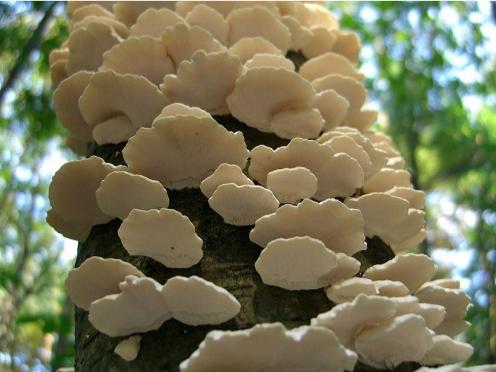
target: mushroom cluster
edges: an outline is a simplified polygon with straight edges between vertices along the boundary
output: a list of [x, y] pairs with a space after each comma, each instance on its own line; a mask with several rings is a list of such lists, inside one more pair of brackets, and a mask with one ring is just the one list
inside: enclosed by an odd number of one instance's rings
[[[62, 235], [81, 242], [83, 260], [66, 278], [66, 290], [73, 303], [84, 311], [95, 330], [110, 337], [130, 336], [115, 346], [115, 353], [128, 362], [138, 358], [142, 333], [168, 326], [170, 318], [190, 326], [222, 324], [233, 318], [245, 321], [247, 309], [229, 291], [196, 275], [181, 276], [181, 270], [214, 267], [226, 258], [206, 242], [208, 232], [199, 228], [201, 216], [189, 214], [177, 205], [181, 195], [199, 195], [197, 202], [219, 217], [215, 235], [236, 229], [245, 233], [242, 244], [248, 251], [260, 247], [257, 258], [242, 266], [263, 285], [290, 294], [317, 290], [330, 310], [298, 322], [304, 326], [289, 330], [279, 323], [269, 323], [262, 317], [245, 330], [211, 331], [195, 352], [179, 366], [182, 371], [215, 371], [237, 369], [243, 371], [352, 371], [357, 360], [377, 368], [391, 368], [408, 361], [430, 366], [458, 362], [470, 357], [471, 346], [451, 339], [468, 327], [463, 319], [470, 301], [454, 280], [434, 280], [435, 266], [427, 256], [401, 253], [425, 240], [424, 192], [414, 190], [404, 160], [387, 135], [370, 130], [378, 112], [366, 108], [367, 92], [357, 65], [361, 42], [355, 33], [340, 29], [337, 17], [319, 2], [69, 2], [70, 34], [66, 42], [50, 54], [56, 116], [68, 133], [66, 144], [79, 154], [90, 157], [64, 164], [54, 176], [49, 192], [51, 206], [46, 221]], [[102, 248], [102, 257], [142, 256], [133, 261], [84, 255], [84, 243], [97, 235], [95, 225], [117, 225], [111, 234], [121, 242], [111, 249]], [[378, 249], [370, 240], [381, 240], [397, 256], [384, 263], [364, 260], [364, 252]], [[217, 276], [228, 275], [219, 269]]]

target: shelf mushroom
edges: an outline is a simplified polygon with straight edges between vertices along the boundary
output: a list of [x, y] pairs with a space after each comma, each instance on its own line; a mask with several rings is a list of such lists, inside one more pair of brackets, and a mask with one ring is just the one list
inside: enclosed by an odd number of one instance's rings
[[131, 361], [135, 360], [138, 355], [140, 348], [141, 336], [136, 335], [125, 339], [120, 342], [117, 345], [114, 350], [114, 353], [120, 356], [123, 360], [127, 361]]
[[280, 203], [285, 203], [296, 204], [304, 199], [313, 197], [317, 191], [318, 185], [318, 179], [310, 170], [304, 167], [295, 167], [291, 168], [285, 168], [273, 170], [267, 174], [267, 181], [266, 179], [267, 188], [272, 191]]
[[233, 164], [221, 163], [211, 175], [203, 180], [200, 185], [200, 188], [203, 194], [208, 198], [210, 198], [214, 192], [220, 185], [228, 183], [233, 183], [239, 186], [246, 185], [254, 185], [253, 181], [246, 176], [238, 165]]

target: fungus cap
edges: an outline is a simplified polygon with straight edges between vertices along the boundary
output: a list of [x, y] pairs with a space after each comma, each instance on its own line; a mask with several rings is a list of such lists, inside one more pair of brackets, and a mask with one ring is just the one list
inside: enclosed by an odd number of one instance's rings
[[150, 178], [158, 180], [165, 186], [172, 189], [182, 189], [188, 187], [198, 187], [203, 179], [207, 177], [222, 163], [234, 164], [244, 168], [248, 157], [248, 153], [242, 132], [231, 133], [209, 116], [202, 117], [179, 115], [180, 116], [161, 117], [155, 121], [152, 128], [141, 128], [128, 142], [123, 151], [123, 156], [132, 172], [142, 174]]
[[301, 108], [299, 109], [294, 109], [281, 111], [272, 116], [270, 123], [270, 129], [278, 136], [282, 138], [288, 139], [297, 138], [295, 137], [314, 139], [318, 137], [324, 126], [325, 122], [319, 110], [315, 108]]
[[337, 74], [345, 76], [348, 76], [357, 80], [364, 80], [364, 75], [357, 71], [355, 67], [343, 56], [332, 52], [329, 52], [313, 58], [305, 62], [300, 68], [300, 72], [301, 76], [310, 81], [312, 81], [330, 74]]
[[162, 292], [166, 299], [171, 312], [174, 319], [189, 325], [195, 325], [218, 324], [223, 323], [236, 316], [240, 310], [240, 304], [233, 295], [225, 289], [197, 276], [192, 276], [188, 278], [180, 276], [175, 276], [167, 281]]
[[326, 295], [330, 300], [336, 304], [338, 304], [351, 301], [360, 294], [371, 295], [377, 295], [379, 294], [372, 280], [364, 278], [354, 277], [356, 278], [351, 278], [335, 283], [330, 287], [326, 289]]
[[341, 252], [351, 255], [366, 248], [363, 232], [363, 222], [359, 211], [348, 208], [338, 200], [330, 199], [319, 203], [306, 198], [296, 206], [288, 204], [281, 206], [275, 213], [262, 217], [256, 221], [255, 226], [250, 232], [250, 240], [263, 248], [271, 241], [278, 238], [289, 238], [297, 236], [308, 236], [322, 241], [326, 247], [336, 253]]
[[337, 258], [335, 253], [327, 249], [325, 245], [319, 240], [307, 236], [303, 237], [295, 237], [287, 239], [281, 238], [271, 241], [262, 251], [255, 264], [256, 269], [265, 284], [271, 285], [290, 290], [305, 290], [321, 288], [330, 284], [329, 277], [330, 272], [336, 267]]
[[200, 185], [201, 192], [208, 198], [210, 198], [214, 192], [220, 185], [228, 183], [233, 183], [239, 186], [246, 185], [254, 185], [253, 181], [246, 176], [238, 165], [222, 163], [216, 169], [211, 175], [203, 180]]
[[114, 349], [114, 353], [120, 356], [124, 360], [129, 362], [135, 360], [140, 350], [140, 346], [141, 336], [136, 335], [125, 339], [118, 343]]
[[164, 31], [169, 27], [173, 27], [179, 24], [185, 24], [185, 20], [170, 9], [164, 8], [157, 9], [153, 8], [148, 8], [138, 16], [137, 20], [130, 29], [130, 36], [132, 37], [149, 36], [155, 38], [159, 38]]
[[201, 259], [203, 255], [202, 249], [203, 241], [195, 232], [195, 228], [188, 217], [173, 209], [162, 208], [161, 210], [153, 209], [146, 211], [137, 209], [133, 209], [125, 219], [118, 230], [118, 234], [124, 247], [129, 254], [134, 255], [142, 255], [150, 257], [168, 267], [173, 268], [188, 268], [198, 263]]
[[333, 90], [326, 90], [316, 94], [315, 99], [312, 106], [319, 110], [325, 122], [323, 128], [325, 131], [330, 130], [341, 124], [345, 117], [349, 109], [349, 104], [347, 100], [343, 97]]
[[256, 55], [262, 53], [267, 54], [271, 54], [282, 55], [282, 52], [273, 44], [269, 41], [261, 37], [244, 37], [236, 42], [236, 43], [229, 48], [229, 52], [230, 54], [238, 56], [243, 64], [245, 63]]
[[110, 216], [124, 220], [133, 209], [147, 210], [152, 209], [167, 208], [169, 205], [169, 199], [166, 189], [157, 181], [149, 179], [145, 176], [134, 174], [124, 171], [116, 171], [107, 175], [101, 183], [99, 188], [96, 191], [96, 199], [99, 207], [102, 211]]
[[435, 335], [433, 338], [433, 345], [427, 352], [422, 360], [422, 364], [427, 365], [442, 365], [462, 362], [469, 358], [473, 353], [473, 347], [466, 343], [457, 341], [446, 335]]
[[295, 167], [291, 168], [284, 168], [274, 170], [268, 173], [266, 182], [267, 188], [271, 190], [279, 201], [281, 203], [286, 203], [295, 204], [306, 198], [310, 198], [316, 193], [318, 185], [318, 179], [311, 171], [304, 167]]
[[91, 302], [110, 294], [115, 294], [120, 292], [119, 283], [123, 281], [127, 275], [133, 275], [137, 277], [144, 276], [143, 273], [131, 264], [120, 259], [106, 258], [106, 259], [96, 256], [92, 256], [83, 261], [79, 267], [70, 270], [65, 280], [65, 289], [72, 302], [77, 306], [85, 310], [89, 309]]
[[291, 60], [280, 54], [264, 53], [258, 53], [244, 63], [244, 68], [247, 69], [267, 67], [280, 68], [285, 69], [289, 71], [295, 71], [295, 65]]
[[162, 285], [151, 278], [128, 275], [120, 285], [121, 293], [108, 295], [92, 302], [89, 309], [89, 314], [88, 318], [91, 324], [99, 331], [111, 337], [126, 336], [135, 333], [140, 333], [158, 329], [165, 321], [171, 318], [171, 314], [167, 306], [166, 300], [162, 292]]
[[224, 45], [227, 45], [228, 41], [229, 27], [222, 14], [207, 4], [198, 4], [189, 11], [185, 17], [185, 19], [190, 26], [198, 26], [210, 32], [214, 38]]
[[237, 226], [242, 226], [253, 225], [261, 217], [275, 212], [279, 206], [279, 202], [271, 191], [261, 186], [255, 185], [238, 185], [234, 183], [226, 183], [217, 187], [208, 201], [211, 208], [221, 215], [225, 223]]

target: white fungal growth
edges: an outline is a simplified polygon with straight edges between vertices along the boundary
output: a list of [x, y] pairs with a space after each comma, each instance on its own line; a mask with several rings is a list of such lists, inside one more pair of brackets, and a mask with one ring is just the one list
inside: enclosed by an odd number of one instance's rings
[[309, 170], [303, 167], [295, 167], [293, 168], [286, 168], [274, 170], [267, 174], [267, 188], [271, 190], [279, 201], [281, 203], [286, 203], [295, 204], [304, 199], [313, 197], [317, 191], [318, 183], [317, 177]]

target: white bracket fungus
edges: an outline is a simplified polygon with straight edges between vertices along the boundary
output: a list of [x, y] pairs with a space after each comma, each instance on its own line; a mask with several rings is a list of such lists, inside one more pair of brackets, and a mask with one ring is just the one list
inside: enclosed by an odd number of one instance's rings
[[119, 342], [115, 348], [114, 353], [118, 355], [126, 361], [131, 361], [135, 360], [139, 352], [140, 348], [141, 336], [132, 336]]
[[444, 307], [439, 305], [426, 303], [420, 303], [418, 297], [407, 295], [409, 296], [391, 297], [397, 306], [396, 316], [408, 314], [415, 314], [419, 315], [424, 318], [425, 323], [428, 328], [433, 329], [437, 328], [443, 321], [446, 315], [446, 311]]
[[197, 107], [192, 107], [185, 105], [181, 103], [173, 103], [164, 107], [158, 116], [154, 120], [152, 124], [162, 118], [168, 117], [183, 116], [192, 116], [200, 118], [204, 117], [208, 118], [212, 118], [209, 113]]
[[361, 43], [358, 35], [354, 32], [345, 31], [337, 30], [333, 30], [334, 35], [336, 36], [335, 41], [332, 46], [331, 51], [335, 53], [340, 54], [347, 58], [351, 63], [356, 64], [358, 61], [361, 47]]
[[362, 294], [355, 298], [352, 302], [347, 302], [334, 306], [330, 311], [320, 314], [311, 320], [312, 325], [325, 327], [333, 331], [345, 347], [353, 347], [356, 334], [368, 326], [379, 324], [391, 318], [395, 315], [397, 306], [390, 298], [379, 296], [369, 296]]
[[396, 252], [401, 251], [405, 249], [418, 244], [425, 238], [425, 213], [420, 210], [411, 208], [407, 200], [387, 194], [374, 192], [355, 198], [349, 198], [344, 203], [351, 208], [355, 208], [361, 211], [364, 221], [365, 234], [369, 237], [378, 236]]
[[469, 344], [453, 340], [453, 339], [445, 335], [435, 335], [433, 338], [433, 345], [427, 352], [422, 360], [422, 364], [427, 365], [435, 365], [457, 363], [467, 360], [473, 354], [473, 347]]
[[348, 76], [357, 80], [364, 80], [364, 75], [359, 72], [346, 58], [339, 54], [329, 52], [311, 59], [304, 63], [300, 68], [299, 72], [302, 77], [310, 81], [312, 81], [330, 74], [337, 74], [345, 76]]
[[121, 74], [127, 74], [140, 75], [146, 77], [149, 81], [158, 86], [166, 74], [174, 73], [175, 69], [173, 64], [166, 52], [166, 48], [160, 40], [145, 36], [143, 37], [132, 37], [116, 45], [103, 54], [103, 62], [98, 71], [106, 71], [111, 70]]
[[[89, 125], [93, 127], [95, 141], [99, 144], [108, 143], [118, 143], [129, 139], [141, 126], [150, 127], [153, 120], [167, 103], [166, 99], [157, 87], [147, 79], [141, 76], [127, 74], [123, 75], [110, 71], [102, 71], [94, 74], [79, 100], [79, 105], [82, 116]], [[101, 135], [95, 137], [95, 129]]]
[[185, 24], [185, 20], [173, 11], [166, 8], [157, 9], [149, 8], [141, 13], [134, 24], [130, 29], [130, 37], [150, 36], [154, 38], [159, 38], [164, 31], [169, 27], [173, 27], [178, 24]]
[[313, 27], [309, 30], [309, 34], [301, 48], [301, 51], [307, 59], [313, 58], [330, 51], [336, 40], [336, 37], [333, 32], [324, 27]]
[[331, 284], [346, 279], [350, 278], [356, 275], [360, 270], [361, 263], [356, 259], [346, 254], [342, 253], [336, 253], [337, 262], [336, 260], [337, 266], [329, 273], [328, 277]]
[[198, 263], [201, 259], [203, 255], [202, 249], [203, 241], [195, 232], [195, 228], [188, 217], [173, 209], [163, 208], [159, 210], [154, 209], [146, 211], [133, 209], [121, 225], [118, 231], [119, 238], [127, 252], [132, 255], [142, 255], [150, 257], [168, 267], [175, 268], [185, 268], [190, 267]]
[[362, 278], [354, 277], [356, 278], [351, 278], [335, 283], [330, 287], [326, 291], [326, 295], [330, 300], [336, 304], [338, 304], [351, 301], [360, 294], [371, 295], [378, 295], [378, 291], [375, 286], [372, 280], [366, 278]]
[[244, 169], [249, 154], [243, 136], [241, 132], [231, 133], [210, 117], [180, 116], [173, 117], [162, 117], [155, 121], [152, 128], [141, 128], [128, 142], [123, 151], [123, 156], [131, 171], [158, 180], [165, 186], [172, 189], [182, 189], [188, 187], [199, 187], [201, 181], [205, 178], [222, 163], [236, 164]]
[[318, 179], [311, 171], [304, 167], [295, 167], [293, 168], [286, 168], [273, 170], [267, 174], [266, 184], [268, 189], [272, 191], [280, 203], [285, 203], [296, 204], [304, 199], [313, 197], [317, 191], [318, 183]]
[[384, 280], [377, 280], [372, 282], [377, 290], [379, 295], [389, 297], [396, 297], [407, 296], [410, 292], [409, 288], [405, 284], [400, 281]]
[[343, 125], [355, 128], [363, 132], [367, 131], [376, 121], [378, 116], [378, 111], [374, 110], [368, 110], [364, 109], [364, 110], [356, 112], [351, 113], [346, 117], [345, 117], [343, 121]]
[[185, 19], [190, 26], [198, 26], [210, 32], [214, 38], [224, 45], [227, 45], [228, 34], [229, 32], [229, 27], [223, 15], [216, 10], [206, 4], [197, 4], [186, 14]]
[[363, 221], [359, 210], [350, 209], [336, 199], [329, 199], [319, 203], [306, 198], [296, 206], [288, 204], [282, 206], [275, 213], [262, 217], [256, 221], [255, 226], [250, 232], [250, 240], [262, 247], [266, 247], [269, 242], [278, 238], [289, 238], [297, 236], [308, 236], [322, 241], [327, 248], [337, 253], [340, 252], [352, 255], [361, 250], [366, 249], [363, 231]]
[[291, 109], [301, 109], [311, 107], [314, 97], [314, 92], [309, 82], [304, 79], [297, 73], [281, 68], [261, 67], [247, 70], [237, 79], [233, 92], [227, 97], [227, 104], [232, 115], [245, 124], [264, 132], [271, 132], [270, 124], [273, 115], [279, 112]]
[[68, 41], [69, 55], [67, 60], [66, 71], [69, 76], [74, 73], [82, 70], [91, 71], [97, 71], [102, 62], [104, 52], [110, 49], [115, 45], [122, 41], [121, 37], [109, 26], [101, 23], [90, 23], [85, 28], [81, 28], [73, 32], [69, 36]]
[[[126, 25], [131, 26], [137, 22], [137, 18], [145, 11], [150, 8], [165, 8], [174, 9], [175, 1], [117, 1], [112, 7], [114, 13], [117, 19], [125, 23]], [[104, 5], [106, 2], [103, 1]], [[108, 2], [110, 4], [113, 2]]]
[[95, 193], [101, 182], [110, 172], [121, 169], [123, 167], [117, 167], [104, 162], [100, 157], [92, 156], [90, 158], [66, 163], [56, 172], [52, 179], [49, 189], [49, 197], [51, 208], [47, 214], [47, 222], [60, 233], [69, 238], [81, 241], [86, 240], [93, 226], [100, 224], [104, 224], [112, 220], [112, 217], [102, 212], [97, 203]]
[[434, 284], [430, 285], [426, 283], [414, 294], [421, 302], [425, 303], [441, 305], [446, 309], [446, 315], [442, 323], [434, 329], [435, 332], [441, 334], [445, 334], [449, 336], [454, 336], [462, 331], [466, 328], [466, 322], [462, 320], [465, 316], [470, 303], [470, 298], [460, 289], [454, 289], [442, 287]]
[[269, 125], [271, 131], [281, 138], [290, 139], [298, 137], [303, 138], [309, 138], [314, 139], [318, 137], [324, 126], [325, 122], [319, 110], [315, 108], [300, 108], [281, 111], [273, 115]]
[[226, 183], [217, 187], [208, 201], [210, 207], [220, 215], [221, 215], [225, 223], [237, 226], [242, 226], [253, 225], [258, 218], [275, 212], [279, 206], [279, 202], [271, 191], [261, 186], [255, 185], [243, 185], [239, 186], [234, 183]]
[[374, 280], [387, 280], [400, 281], [409, 289], [411, 293], [415, 292], [422, 284], [430, 280], [435, 273], [436, 267], [432, 259], [425, 255], [419, 254], [400, 254], [383, 264], [376, 265], [372, 266], [365, 271], [363, 275], [365, 277]]
[[424, 209], [425, 199], [425, 193], [422, 191], [416, 190], [412, 188], [408, 187], [394, 187], [384, 193], [405, 199], [409, 202], [410, 208], [420, 209]]
[[278, 17], [264, 7], [256, 6], [252, 8], [243, 8], [234, 10], [227, 16], [226, 21], [229, 27], [229, 34], [228, 41], [231, 46], [244, 37], [262, 37], [273, 44], [284, 53], [289, 49], [291, 39], [291, 35], [288, 28], [278, 18]]
[[271, 54], [282, 55], [282, 52], [273, 44], [269, 41], [261, 37], [244, 37], [238, 41], [228, 49], [230, 54], [238, 56], [243, 64], [252, 58], [257, 54]]
[[385, 192], [395, 187], [412, 187], [410, 180], [410, 173], [405, 170], [399, 170], [387, 168], [382, 168], [368, 179], [363, 186], [363, 188], [366, 193], [379, 192]]
[[276, 371], [295, 372], [304, 371], [309, 372], [328, 371], [341, 372], [345, 370], [352, 371], [357, 361], [357, 356], [354, 352], [343, 347], [332, 332], [326, 329], [319, 327], [304, 326], [287, 331], [281, 323], [272, 324], [259, 324], [250, 329], [238, 331], [211, 331], [193, 354], [179, 365], [181, 372], [211, 372], [236, 370], [247, 371]]
[[433, 344], [431, 331], [426, 326], [424, 320], [421, 316], [413, 314], [407, 314], [392, 318], [372, 328], [366, 329], [357, 335], [355, 339], [355, 350], [366, 363], [376, 368], [393, 368], [404, 362], [420, 362]]
[[371, 174], [372, 170], [372, 162], [367, 152], [350, 136], [343, 135], [341, 136], [335, 136], [325, 142], [325, 146], [326, 145], [332, 148], [335, 153], [339, 153], [340, 152], [348, 154], [358, 162], [364, 173], [364, 176], [367, 177]]
[[74, 10], [70, 19], [70, 23], [73, 24], [82, 20], [88, 16], [98, 16], [110, 18], [115, 18], [112, 12], [106, 9], [100, 5], [96, 3], [88, 3], [88, 5], [84, 5]]
[[163, 78], [163, 82], [160, 86], [161, 90], [170, 102], [179, 102], [191, 106], [196, 106], [213, 114], [224, 114], [228, 113], [226, 98], [234, 88], [235, 82], [243, 70], [240, 60], [235, 56], [230, 55], [227, 51], [212, 53], [206, 53], [200, 50], [194, 53], [191, 59], [181, 62], [177, 71], [176, 75], [167, 75]]
[[320, 200], [335, 197], [345, 197], [353, 194], [363, 185], [364, 175], [359, 163], [348, 154], [334, 152], [329, 146], [320, 144], [315, 141], [295, 138], [286, 146], [281, 146], [275, 150], [263, 145], [259, 145], [251, 150], [250, 155], [249, 176], [261, 184], [266, 186], [266, 178], [268, 173], [277, 169], [301, 166], [310, 170], [318, 178], [318, 188], [314, 198]]
[[95, 15], [89, 15], [76, 22], [72, 21], [70, 25], [70, 33], [74, 32], [80, 29], [84, 29], [89, 25], [95, 23], [102, 24], [110, 27], [123, 39], [127, 38], [129, 34], [129, 30], [126, 25], [112, 17]]
[[166, 47], [168, 54], [174, 63], [175, 67], [178, 68], [182, 61], [191, 59], [191, 58], [196, 51], [202, 50], [208, 53], [220, 52], [225, 50], [226, 48], [216, 40], [214, 38], [210, 33], [202, 28], [195, 26], [191, 27], [181, 24], [179, 24], [172, 28], [169, 28], [162, 34], [161, 39]]
[[329, 275], [337, 264], [337, 258], [335, 253], [331, 251], [319, 240], [307, 237], [295, 237], [287, 239], [280, 238], [272, 241], [264, 248], [255, 264], [256, 269], [265, 284], [279, 287], [290, 290], [305, 290], [321, 288], [330, 284]]
[[295, 65], [291, 60], [280, 54], [262, 53], [257, 53], [250, 59], [244, 63], [244, 69], [260, 68], [265, 67], [280, 68], [285, 69], [289, 71], [295, 71]]
[[96, 198], [99, 208], [108, 215], [124, 220], [133, 209], [137, 209], [144, 210], [166, 208], [169, 206], [169, 198], [166, 190], [158, 181], [152, 180], [140, 175], [136, 175], [125, 171], [115, 171], [107, 175], [102, 182], [100, 186], [96, 191]]
[[87, 259], [78, 267], [70, 270], [65, 281], [65, 289], [72, 302], [77, 306], [85, 310], [89, 309], [91, 302], [110, 294], [115, 294], [120, 292], [119, 283], [123, 281], [127, 275], [133, 275], [139, 277], [144, 276], [138, 269], [129, 263], [118, 259], [109, 258], [105, 259], [97, 256], [92, 256]]
[[203, 180], [200, 185], [201, 192], [208, 198], [210, 198], [214, 192], [220, 185], [228, 183], [233, 183], [239, 186], [246, 185], [254, 185], [253, 181], [246, 176], [238, 165], [222, 163], [216, 169], [211, 175]]
[[90, 142], [93, 140], [91, 127], [86, 122], [82, 116], [78, 106], [79, 98], [93, 76], [93, 72], [87, 71], [81, 71], [75, 73], [62, 81], [58, 85], [53, 94], [53, 107], [58, 119], [62, 126], [69, 130], [72, 136], [85, 142]]
[[328, 130], [332, 129], [341, 124], [345, 117], [349, 109], [349, 104], [347, 100], [343, 97], [333, 90], [326, 90], [316, 94], [313, 106], [320, 111], [322, 116], [325, 121], [323, 129]]
[[223, 288], [216, 285], [195, 275], [188, 278], [180, 276], [175, 276], [167, 281], [162, 290], [163, 295], [166, 299], [173, 318], [183, 323], [190, 325], [194, 325], [219, 324], [225, 322], [234, 317], [239, 313], [241, 305], [233, 295]]
[[92, 302], [89, 309], [89, 320], [94, 327], [99, 331], [111, 337], [126, 336], [135, 333], [145, 332], [158, 329], [165, 321], [171, 318], [171, 314], [168, 308], [164, 294], [162, 292], [162, 285], [151, 278], [145, 277], [138, 278], [129, 274], [124, 281], [119, 284], [121, 293], [108, 295]]

